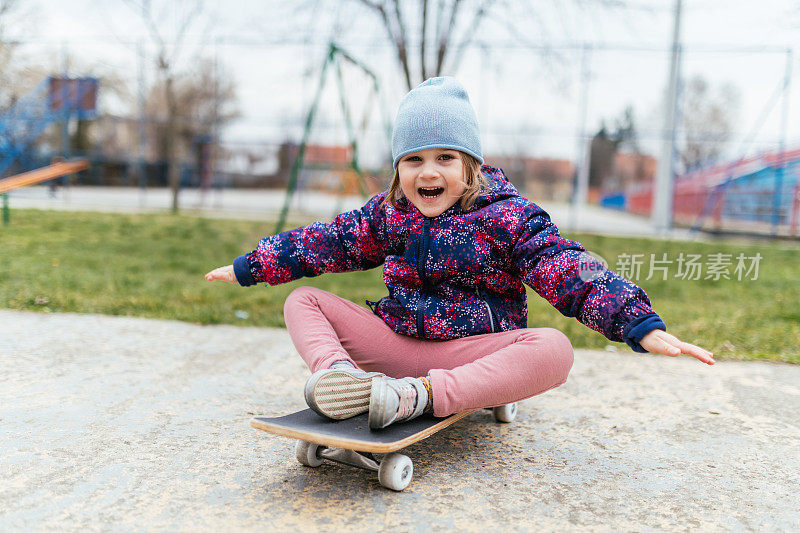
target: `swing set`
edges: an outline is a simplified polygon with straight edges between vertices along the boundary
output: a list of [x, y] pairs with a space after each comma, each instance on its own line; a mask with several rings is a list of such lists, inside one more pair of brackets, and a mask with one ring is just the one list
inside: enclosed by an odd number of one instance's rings
[[[370, 111], [376, 99], [380, 99], [380, 90], [377, 76], [367, 67], [336, 44], [331, 42], [322, 68], [317, 91], [306, 118], [303, 136], [291, 169], [284, 202], [276, 228], [275, 233], [281, 232], [284, 228], [292, 197], [298, 188], [298, 177], [305, 164], [305, 154], [317, 109], [326, 83], [326, 75], [329, 67], [334, 64], [339, 94], [339, 99], [348, 135], [351, 156], [349, 166], [355, 173], [354, 179], [343, 175], [340, 191], [346, 190], [353, 183], [345, 183], [346, 180], [356, 179], [357, 188], [365, 200], [369, 191], [359, 160], [358, 141], [359, 136], [363, 136], [369, 123]], [[345, 61], [360, 69], [371, 81], [371, 87], [358, 134], [355, 129], [346, 97], [346, 92], [342, 72], [342, 65]], [[391, 124], [385, 111], [385, 106], [379, 104], [383, 117], [383, 124], [388, 142], [391, 138]]]

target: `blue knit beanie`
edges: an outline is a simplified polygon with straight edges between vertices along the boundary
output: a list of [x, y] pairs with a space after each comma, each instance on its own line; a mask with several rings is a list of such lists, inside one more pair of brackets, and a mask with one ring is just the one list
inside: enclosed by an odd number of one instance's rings
[[408, 93], [400, 104], [395, 122], [392, 140], [393, 168], [396, 168], [400, 158], [409, 153], [432, 148], [443, 148], [459, 150], [468, 154], [483, 162], [477, 119], [466, 92], [462, 85], [452, 77], [435, 77], [427, 80]]

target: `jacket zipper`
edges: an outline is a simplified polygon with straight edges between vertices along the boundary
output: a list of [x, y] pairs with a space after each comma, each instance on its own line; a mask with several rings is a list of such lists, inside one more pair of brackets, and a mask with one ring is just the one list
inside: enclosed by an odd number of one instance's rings
[[417, 330], [419, 338], [424, 338], [424, 310], [427, 297], [427, 281], [424, 272], [424, 265], [427, 258], [428, 250], [428, 245], [427, 241], [430, 223], [430, 219], [426, 217], [423, 223], [423, 229], [420, 238], [417, 269], [419, 277], [422, 283], [422, 290], [421, 297], [417, 305]]
[[485, 305], [489, 314], [490, 322], [491, 329], [493, 333], [496, 332], [495, 323], [494, 313], [489, 303], [484, 297], [482, 293], [478, 287], [476, 287], [476, 293]]

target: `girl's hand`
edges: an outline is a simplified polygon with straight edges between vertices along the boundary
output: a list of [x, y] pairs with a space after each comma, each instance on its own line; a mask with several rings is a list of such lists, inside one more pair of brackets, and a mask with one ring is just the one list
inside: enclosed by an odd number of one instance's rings
[[640, 341], [640, 345], [649, 352], [654, 353], [658, 353], [675, 357], [682, 353], [696, 358], [701, 361], [711, 365], [715, 363], [712, 353], [698, 346], [684, 342], [672, 335], [659, 329], [655, 329], [650, 332]]
[[232, 265], [227, 265], [229, 266], [220, 267], [210, 272], [205, 275], [205, 279], [209, 281], [217, 280], [226, 281], [230, 283], [235, 283], [237, 282]]

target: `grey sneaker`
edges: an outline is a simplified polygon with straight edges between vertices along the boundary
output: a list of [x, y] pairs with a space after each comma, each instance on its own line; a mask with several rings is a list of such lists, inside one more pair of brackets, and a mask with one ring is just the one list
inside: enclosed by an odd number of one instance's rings
[[360, 369], [344, 366], [337, 366], [336, 368], [322, 369], [312, 374], [305, 384], [304, 394], [306, 402], [311, 409], [323, 416], [338, 420], [349, 418], [367, 411], [369, 407], [371, 386], [373, 378], [385, 375], [378, 372], [366, 372]]
[[380, 429], [394, 423], [413, 419], [423, 414], [428, 400], [428, 392], [420, 379], [408, 377], [399, 379], [383, 377], [372, 381], [369, 405], [369, 428], [374, 429]]

